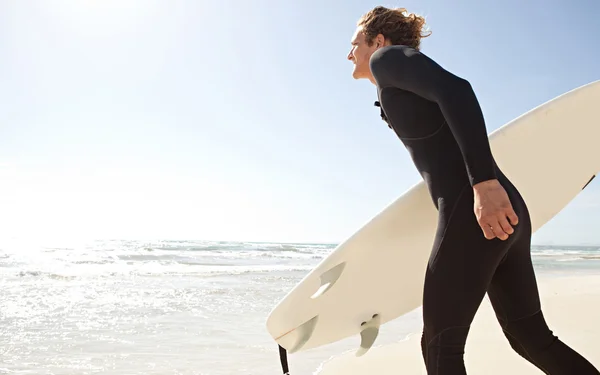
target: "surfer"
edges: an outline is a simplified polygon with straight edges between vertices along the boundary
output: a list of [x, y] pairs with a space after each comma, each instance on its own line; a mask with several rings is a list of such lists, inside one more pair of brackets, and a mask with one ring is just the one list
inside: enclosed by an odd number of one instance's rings
[[466, 374], [463, 357], [466, 340], [473, 318], [487, 292], [504, 333], [513, 350], [548, 375], [600, 374], [588, 361], [555, 336], [546, 323], [542, 310], [530, 252], [532, 229], [527, 205], [517, 189], [498, 167], [490, 149], [483, 115], [474, 91], [468, 81], [449, 72], [420, 51], [421, 38], [429, 35], [423, 32], [424, 19], [401, 8], [395, 9], [377, 6], [359, 18], [347, 58], [354, 63], [353, 78], [368, 79], [376, 86], [378, 99], [375, 103], [380, 109], [380, 114], [408, 150], [416, 167], [426, 183], [434, 205], [438, 211], [438, 226], [425, 277], [423, 301], [424, 330], [421, 341], [423, 357], [428, 374], [445, 375]]

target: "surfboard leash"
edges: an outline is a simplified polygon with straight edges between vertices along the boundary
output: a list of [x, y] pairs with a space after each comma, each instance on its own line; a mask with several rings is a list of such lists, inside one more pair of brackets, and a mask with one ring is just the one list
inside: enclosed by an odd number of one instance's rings
[[283, 375], [289, 375], [289, 369], [286, 349], [284, 348], [280, 345], [278, 345], [279, 349], [279, 352], [280, 360], [283, 372]]

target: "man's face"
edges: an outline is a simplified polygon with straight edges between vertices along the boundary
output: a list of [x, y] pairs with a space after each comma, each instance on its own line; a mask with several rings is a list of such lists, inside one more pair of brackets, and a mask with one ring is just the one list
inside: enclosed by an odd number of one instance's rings
[[379, 48], [378, 39], [374, 40], [371, 46], [369, 46], [362, 31], [362, 26], [358, 26], [351, 40], [352, 48], [347, 57], [351, 61], [354, 63], [353, 78], [358, 79], [365, 78], [373, 81], [373, 78], [370, 69], [369, 63], [371, 55]]

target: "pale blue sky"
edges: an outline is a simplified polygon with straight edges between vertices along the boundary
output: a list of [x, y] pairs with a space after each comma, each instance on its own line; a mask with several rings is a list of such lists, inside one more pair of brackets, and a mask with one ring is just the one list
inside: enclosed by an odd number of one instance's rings
[[[433, 35], [423, 41], [423, 51], [446, 67], [471, 82], [482, 104], [489, 132], [547, 100], [583, 84], [600, 79], [599, 1], [511, 0], [500, 2], [428, 0], [379, 3], [372, 1], [223, 1], [123, 1], [0, 1], [0, 223], [3, 235], [34, 235], [67, 238], [74, 236], [279, 241], [318, 241], [337, 242], [343, 240], [420, 179], [403, 145], [380, 119], [374, 106], [375, 89], [370, 83], [351, 79], [352, 65], [346, 59], [357, 18], [375, 5], [402, 6], [426, 16]], [[536, 244], [600, 243], [600, 188], [596, 180], [571, 205], [533, 237]]]

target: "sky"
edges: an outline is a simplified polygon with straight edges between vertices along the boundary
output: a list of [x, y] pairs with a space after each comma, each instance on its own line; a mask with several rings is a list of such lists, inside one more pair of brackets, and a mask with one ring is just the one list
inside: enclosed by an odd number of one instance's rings
[[[591, 0], [508, 0], [500, 2], [428, 0], [379, 3], [374, 1], [176, 0], [59, 0], [47, 1], [0, 1], [0, 225], [2, 236], [182, 239], [291, 242], [342, 242], [420, 179], [406, 150], [382, 120], [373, 104], [377, 94], [372, 83], [351, 78], [352, 64], [346, 58], [358, 17], [376, 5], [402, 7], [425, 16], [432, 35], [423, 40], [422, 51], [452, 72], [471, 81], [484, 113], [488, 132], [560, 94], [600, 78], [599, 2]], [[533, 244], [600, 244], [600, 182], [596, 180], [567, 207], [534, 235]]]

